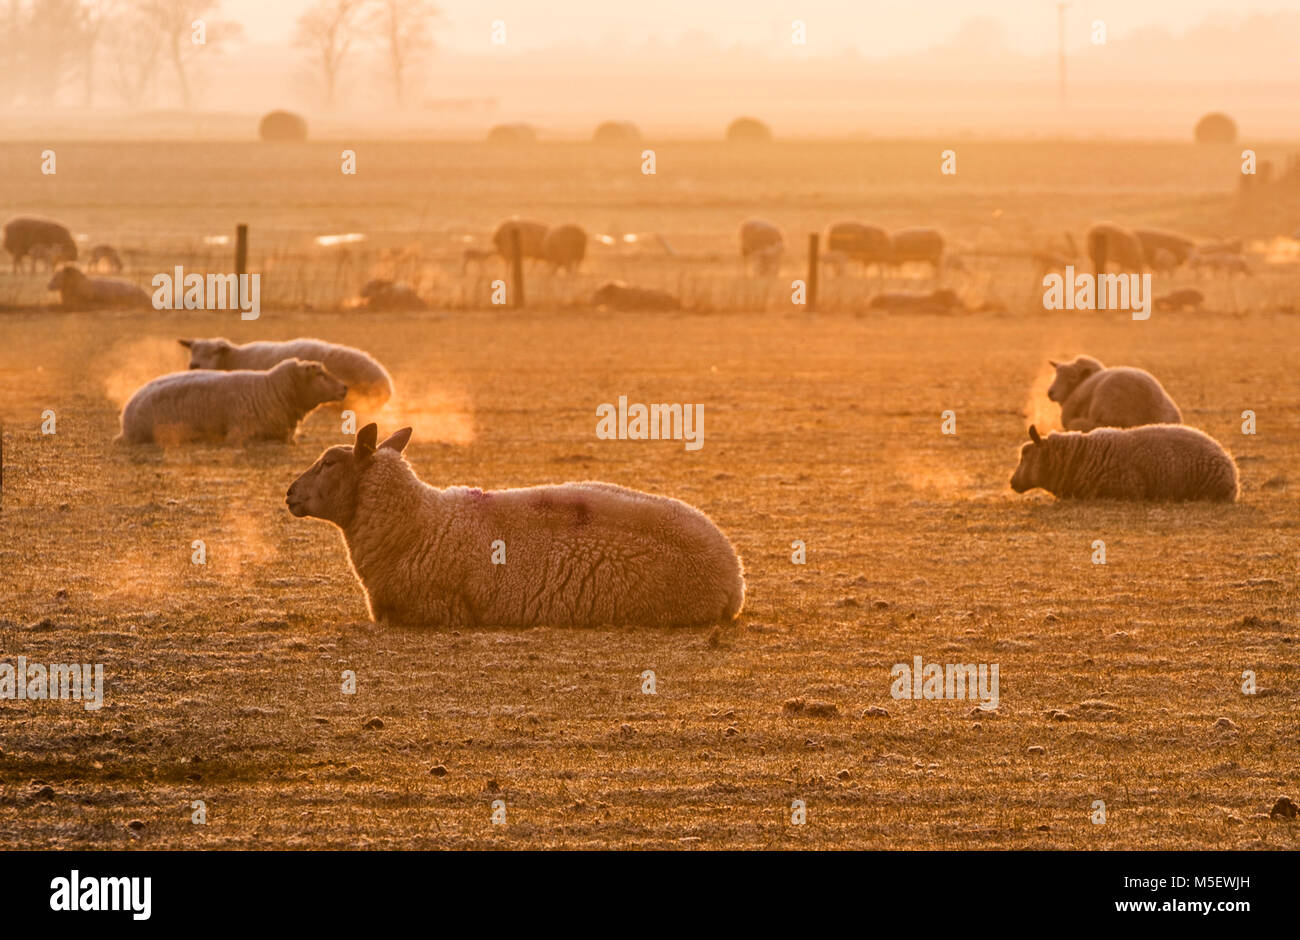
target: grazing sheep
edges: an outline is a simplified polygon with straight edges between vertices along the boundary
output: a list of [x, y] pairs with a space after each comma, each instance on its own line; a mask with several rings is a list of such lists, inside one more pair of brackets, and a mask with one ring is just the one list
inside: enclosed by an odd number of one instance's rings
[[1240, 254], [1243, 250], [1243, 243], [1241, 238], [1227, 241], [1214, 241], [1201, 243], [1195, 247], [1195, 254], [1202, 256], [1221, 253]]
[[680, 301], [673, 295], [663, 290], [630, 286], [621, 281], [610, 281], [601, 286], [592, 296], [592, 306], [605, 307], [620, 311], [668, 311], [680, 309]]
[[1141, 273], [1145, 266], [1145, 258], [1141, 242], [1132, 230], [1110, 223], [1103, 222], [1092, 225], [1086, 234], [1087, 253], [1093, 264], [1095, 274], [1105, 273], [1109, 264], [1116, 264], [1122, 273]]
[[759, 274], [776, 273], [784, 247], [783, 235], [779, 227], [772, 223], [762, 219], [752, 218], [742, 222], [739, 232], [741, 249], [742, 262], [746, 269], [752, 261]]
[[205, 442], [239, 444], [262, 440], [291, 442], [302, 419], [321, 404], [344, 399], [349, 389], [320, 363], [294, 359], [283, 361], [268, 371], [190, 371], [166, 375], [149, 382], [134, 394], [122, 412], [120, 441], [132, 444]]
[[889, 234], [885, 229], [874, 225], [850, 221], [832, 223], [825, 232], [826, 256], [834, 261], [836, 254], [847, 260], [855, 261], [866, 267], [883, 265], [891, 260], [893, 244]]
[[48, 251], [40, 252], [47, 262], [74, 261], [79, 257], [74, 239], [66, 227], [54, 221], [31, 217], [18, 217], [8, 221], [4, 227], [4, 248], [11, 255], [13, 270], [18, 271], [23, 258], [28, 256], [36, 246], [47, 246]]
[[868, 306], [872, 309], [883, 309], [897, 313], [945, 313], [962, 312], [967, 308], [955, 291], [945, 288], [927, 292], [903, 291], [882, 292], [874, 296]]
[[89, 253], [87, 265], [91, 270], [104, 270], [115, 273], [122, 271], [123, 265], [118, 253], [112, 246], [105, 244], [100, 244], [93, 247]]
[[1193, 288], [1183, 288], [1155, 298], [1153, 303], [1155, 311], [1164, 312], [1181, 312], [1187, 310], [1198, 310], [1204, 302], [1204, 296], [1200, 291]]
[[152, 302], [148, 293], [136, 285], [126, 281], [104, 278], [89, 278], [74, 265], [66, 265], [55, 273], [47, 286], [48, 290], [60, 292], [63, 305], [70, 308], [85, 309], [96, 307], [152, 307]]
[[513, 219], [499, 225], [493, 234], [492, 241], [498, 254], [509, 262], [513, 257], [512, 232], [518, 231], [522, 259], [531, 258], [546, 261], [547, 257], [545, 251], [545, 242], [549, 227], [543, 223], [529, 220]]
[[319, 362], [336, 378], [347, 385], [347, 396], [340, 404], [340, 408], [354, 408], [360, 405], [379, 408], [392, 397], [394, 389], [390, 375], [378, 361], [360, 349], [309, 338], [300, 338], [279, 342], [259, 341], [239, 345], [222, 338], [202, 339], [179, 339], [179, 344], [190, 350], [189, 369], [225, 371], [246, 370], [270, 370], [285, 360], [296, 359]]
[[1152, 268], [1160, 271], [1155, 262], [1157, 252], [1165, 252], [1173, 261], [1172, 267], [1183, 265], [1197, 248], [1194, 239], [1164, 230], [1139, 228], [1133, 230], [1133, 234], [1141, 244], [1144, 258], [1150, 260]]
[[379, 310], [428, 310], [428, 304], [420, 298], [413, 288], [403, 282], [397, 282], [386, 279], [371, 279], [361, 288], [360, 295], [368, 309]]
[[438, 489], [421, 482], [402, 455], [412, 430], [404, 427], [376, 447], [377, 427], [369, 423], [357, 435], [354, 447], [332, 446], [287, 490], [286, 503], [293, 516], [322, 518], [341, 528], [352, 566], [366, 594], [371, 618], [381, 622], [449, 628], [631, 625], [649, 627], [706, 625], [735, 620], [744, 604], [743, 566], [726, 536], [700, 511], [682, 502], [605, 483], [589, 482], [489, 491], [459, 487]]
[[585, 255], [588, 235], [580, 226], [566, 223], [547, 232], [543, 244], [543, 252], [547, 260], [558, 270], [574, 271], [581, 263]]
[[1217, 441], [1200, 431], [1183, 425], [1157, 424], [1131, 428], [1101, 428], [1087, 432], [1053, 432], [1043, 439], [1032, 424], [1029, 430], [1031, 441], [1021, 448], [1020, 462], [1011, 479], [1011, 487], [1018, 493], [1041, 487], [1058, 498], [1111, 499], [1165, 501], [1208, 500], [1226, 502], [1235, 501], [1239, 492], [1236, 463]]
[[917, 262], [931, 265], [936, 275], [942, 270], [945, 248], [945, 239], [941, 232], [932, 228], [909, 228], [894, 232], [891, 238], [892, 247], [891, 262], [896, 265], [911, 262]]
[[1126, 428], [1149, 424], [1181, 424], [1181, 414], [1175, 403], [1155, 378], [1143, 370], [1127, 367], [1106, 368], [1096, 359], [1080, 355], [1070, 364], [1048, 360], [1056, 370], [1056, 376], [1047, 393], [1050, 400], [1061, 405], [1061, 422], [1066, 431], [1087, 431], [1099, 427]]

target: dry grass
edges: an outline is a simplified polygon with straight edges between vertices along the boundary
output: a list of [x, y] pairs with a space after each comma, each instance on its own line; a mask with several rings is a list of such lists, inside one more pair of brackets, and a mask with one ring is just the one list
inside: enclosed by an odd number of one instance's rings
[[[1106, 315], [889, 319], [798, 315], [611, 317], [563, 314], [353, 317], [337, 314], [278, 316], [250, 326], [225, 315], [7, 315], [0, 384], [8, 419], [0, 571], [0, 646], [8, 660], [106, 663], [108, 705], [95, 714], [74, 703], [0, 703], [0, 842], [8, 846], [299, 847], [1296, 847], [1297, 824], [1257, 818], [1279, 793], [1296, 793], [1297, 708], [1294, 471], [1300, 448], [1293, 367], [1276, 351], [1296, 347], [1300, 326], [1291, 318], [1156, 317], [1144, 324]], [[297, 447], [117, 450], [110, 378], [154, 348], [159, 356], [183, 321], [186, 334], [315, 335], [370, 347], [411, 391], [401, 407], [426, 419], [408, 454], [426, 481], [494, 486], [595, 477], [682, 497], [713, 515], [746, 559], [749, 595], [741, 624], [713, 631], [396, 631], [371, 626], [336, 531], [283, 510], [284, 489], [339, 433], [323, 415], [311, 418]], [[1026, 423], [1020, 411], [1044, 357], [1080, 351], [1153, 369], [1195, 424], [1226, 441], [1241, 462], [1244, 497], [1235, 507], [1056, 504], [1047, 496], [1016, 497], [1006, 485]], [[999, 716], [971, 719], [969, 702], [895, 702], [888, 694], [891, 664], [925, 660], [1000, 663]], [[704, 402], [706, 446], [596, 441], [594, 406], [617, 398]], [[837, 706], [831, 718], [782, 707], [798, 697]], [[794, 798], [808, 802], [808, 826], [787, 825]], [[1259, 414], [1259, 436], [1238, 433], [1243, 408]], [[507, 800], [509, 825], [489, 825], [490, 802]], [[939, 434], [939, 413], [957, 410], [958, 437]], [[190, 565], [192, 539], [207, 541], [209, 566]], [[43, 408], [59, 414], [56, 436], [36, 431]], [[1244, 668], [1259, 674], [1260, 695], [1239, 693]], [[208, 802], [207, 826], [188, 822], [193, 799]], [[807, 567], [790, 564], [792, 540], [808, 543]], [[1093, 539], [1107, 541], [1109, 564], [1090, 564]], [[658, 696], [640, 694], [643, 670], [657, 672]], [[1109, 823], [1088, 822], [1094, 799], [1107, 801]], [[340, 694], [342, 670], [356, 670], [358, 694]]]
[[[1214, 314], [1156, 315], [1143, 324], [1111, 314], [1044, 314], [1028, 266], [984, 258], [955, 287], [1004, 311], [946, 318], [855, 316], [873, 285], [855, 278], [825, 285], [826, 313], [791, 313], [781, 284], [740, 280], [733, 263], [735, 225], [749, 213], [773, 217], [798, 239], [838, 217], [941, 226], [968, 250], [1037, 245], [1103, 217], [1217, 236], [1269, 237], [1300, 224], [1287, 204], [1243, 208], [1233, 199], [1238, 150], [1158, 144], [958, 143], [960, 176], [938, 177], [939, 142], [793, 143], [752, 150], [658, 142], [659, 176], [642, 178], [637, 154], [563, 143], [518, 152], [465, 144], [151, 145], [60, 144], [58, 177], [40, 178], [32, 145], [0, 144], [0, 204], [65, 220], [78, 232], [131, 249], [138, 281], [178, 263], [225, 264], [203, 238], [249, 221], [266, 297], [285, 305], [250, 324], [216, 312], [89, 314], [30, 309], [0, 313], [0, 415], [4, 420], [4, 500], [0, 520], [0, 661], [105, 663], [108, 704], [98, 713], [68, 702], [0, 702], [0, 845], [22, 847], [1297, 847], [1297, 823], [1259, 817], [1280, 793], [1297, 797], [1300, 686], [1295, 576], [1300, 412], [1292, 351], [1300, 340], [1293, 267], [1248, 280], [1202, 282]], [[414, 424], [409, 457], [426, 481], [496, 487], [593, 477], [675, 496], [701, 507], [732, 537], [747, 565], [748, 601], [740, 624], [711, 631], [399, 631], [372, 626], [337, 532], [284, 511], [285, 488], [340, 432], [324, 414], [310, 418], [296, 447], [123, 449], [112, 446], [120, 403], [142, 382], [185, 363], [176, 336], [225, 335], [237, 340], [315, 335], [368, 348], [392, 370], [402, 395], [379, 418], [383, 430]], [[1234, 507], [1065, 504], [1008, 489], [1027, 419], [1054, 420], [1042, 399], [1044, 359], [1084, 353], [1153, 370], [1193, 423], [1225, 442], [1241, 462], [1243, 497]], [[689, 262], [597, 250], [585, 275], [534, 281], [538, 311], [479, 310], [481, 274], [459, 275], [459, 249], [513, 212], [605, 232], [663, 232]], [[427, 293], [459, 311], [375, 315], [326, 311], [373, 272], [379, 256], [310, 256], [312, 235], [371, 231], [373, 251], [418, 247]], [[889, 667], [913, 658], [1000, 664], [999, 714], [970, 718], [970, 702], [893, 701]], [[625, 394], [632, 400], [704, 403], [705, 447], [596, 440], [595, 407]], [[743, 309], [745, 314], [612, 316], [564, 306], [608, 275], [681, 289], [700, 308]], [[2, 274], [0, 303], [48, 302], [38, 276]], [[357, 146], [360, 176], [337, 174], [342, 147]], [[807, 801], [808, 825], [788, 826], [791, 800]], [[489, 824], [491, 800], [507, 801], [509, 825]], [[939, 434], [944, 409], [957, 411], [958, 436]], [[1240, 434], [1242, 410], [1258, 413], [1258, 436]], [[192, 540], [207, 542], [208, 566], [190, 564]], [[42, 410], [57, 412], [58, 434], [39, 434]], [[195, 799], [207, 801], [208, 825], [188, 822]], [[1260, 694], [1240, 694], [1245, 669], [1257, 672]], [[793, 540], [807, 542], [807, 566], [790, 564]], [[1108, 565], [1090, 564], [1096, 538], [1107, 542]], [[644, 670], [656, 671], [658, 695], [640, 694]], [[358, 694], [341, 694], [342, 671], [356, 671]], [[1096, 799], [1108, 805], [1106, 825], [1088, 822]]]

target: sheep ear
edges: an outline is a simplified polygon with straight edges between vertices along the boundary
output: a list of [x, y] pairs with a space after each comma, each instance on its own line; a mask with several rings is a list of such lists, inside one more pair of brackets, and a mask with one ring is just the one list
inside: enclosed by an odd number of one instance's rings
[[1049, 363], [1052, 367], [1056, 368], [1060, 368], [1060, 363], [1054, 360], [1049, 359]]
[[1034, 424], [1029, 427], [1029, 435], [1032, 442], [1036, 444], [1041, 443], [1042, 439]]
[[357, 434], [354, 449], [354, 456], [361, 458], [367, 458], [373, 455], [376, 448], [377, 435], [378, 429], [374, 422], [363, 427]]
[[401, 453], [407, 445], [413, 432], [412, 427], [407, 427], [394, 432], [392, 435], [379, 445], [379, 449], [391, 449]]
[[186, 339], [178, 339], [179, 344], [186, 348], [192, 348], [194, 340], [192, 339]]

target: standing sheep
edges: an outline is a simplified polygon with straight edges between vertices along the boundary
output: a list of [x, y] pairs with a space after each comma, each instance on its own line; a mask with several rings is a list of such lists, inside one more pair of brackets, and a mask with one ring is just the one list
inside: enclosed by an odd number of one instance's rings
[[107, 278], [89, 278], [74, 265], [66, 265], [55, 273], [47, 286], [48, 290], [60, 292], [63, 305], [68, 308], [83, 309], [98, 307], [152, 307], [152, 301], [148, 293], [136, 285], [126, 281]]
[[878, 226], [850, 221], [832, 223], [826, 230], [825, 241], [827, 251], [837, 253], [846, 259], [860, 263], [864, 268], [883, 265], [891, 260], [893, 245], [888, 231]]
[[117, 251], [111, 246], [107, 244], [98, 244], [89, 251], [87, 265], [91, 270], [104, 270], [114, 273], [122, 272], [123, 266], [121, 259]]
[[492, 238], [496, 251], [501, 257], [509, 261], [513, 258], [512, 232], [517, 230], [519, 234], [520, 250], [523, 259], [533, 258], [539, 260], [547, 260], [544, 245], [549, 227], [543, 223], [529, 220], [513, 219], [500, 224], [495, 231]]
[[31, 217], [18, 217], [8, 221], [4, 227], [4, 248], [12, 256], [13, 270], [17, 271], [23, 258], [29, 255], [36, 246], [48, 246], [48, 253], [41, 253], [52, 262], [77, 260], [78, 252], [74, 239], [66, 227], [54, 221]]
[[1088, 431], [1098, 427], [1126, 428], [1149, 424], [1180, 424], [1182, 420], [1179, 409], [1155, 377], [1143, 370], [1129, 367], [1107, 368], [1093, 357], [1079, 356], [1070, 364], [1048, 360], [1056, 370], [1056, 376], [1047, 393], [1049, 399], [1061, 405], [1062, 426], [1069, 431]]
[[1041, 487], [1059, 498], [1112, 499], [1166, 501], [1207, 500], [1225, 502], [1235, 501], [1238, 494], [1238, 473], [1234, 461], [1218, 442], [1199, 430], [1180, 425], [1159, 424], [1126, 429], [1102, 428], [1088, 432], [1053, 432], [1044, 440], [1032, 424], [1029, 430], [1031, 441], [1022, 447], [1019, 464], [1011, 479], [1011, 487], [1018, 493]]
[[122, 412], [120, 441], [131, 444], [206, 442], [239, 444], [262, 440], [291, 442], [302, 419], [319, 405], [344, 399], [349, 389], [319, 363], [293, 359], [282, 362], [269, 371], [190, 371], [165, 375], [146, 384], [133, 395]]
[[543, 245], [543, 252], [546, 258], [556, 269], [573, 272], [581, 263], [585, 255], [588, 236], [582, 228], [573, 224], [565, 224], [550, 230], [546, 235]]
[[943, 234], [936, 229], [919, 227], [899, 230], [891, 236], [892, 249], [891, 262], [896, 265], [911, 262], [916, 262], [932, 265], [936, 277], [942, 269], [945, 250], [945, 240]]
[[742, 262], [747, 272], [750, 262], [754, 263], [756, 270], [759, 274], [775, 273], [779, 266], [784, 246], [783, 236], [779, 227], [772, 223], [762, 219], [752, 218], [742, 222], [739, 232]]
[[1105, 273], [1109, 264], [1116, 264], [1122, 272], [1141, 273], [1145, 266], [1145, 257], [1141, 242], [1132, 231], [1112, 223], [1102, 222], [1090, 227], [1086, 235], [1087, 253], [1093, 264], [1095, 275]]
[[179, 343], [190, 351], [190, 370], [268, 370], [289, 359], [319, 362], [334, 376], [347, 385], [347, 397], [339, 405], [343, 408], [355, 408], [362, 405], [374, 408], [381, 407], [394, 394], [391, 376], [378, 361], [362, 350], [316, 339], [302, 338], [279, 342], [260, 341], [237, 345], [223, 338], [179, 339]]
[[365, 591], [372, 619], [402, 625], [426, 625], [446, 628], [631, 625], [649, 627], [707, 625], [736, 620], [743, 605], [744, 585], [741, 563], [728, 539], [707, 516], [683, 502], [604, 483], [586, 482], [493, 491], [456, 487], [439, 490], [420, 481], [402, 455], [412, 430], [404, 427], [376, 447], [377, 426], [369, 423], [357, 435], [354, 447], [332, 446], [287, 490], [286, 503], [293, 516], [321, 518], [341, 528], [353, 569]]

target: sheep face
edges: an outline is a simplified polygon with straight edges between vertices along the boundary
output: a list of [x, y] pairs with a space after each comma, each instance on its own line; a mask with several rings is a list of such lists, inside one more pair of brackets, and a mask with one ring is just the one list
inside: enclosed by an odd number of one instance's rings
[[347, 396], [347, 385], [328, 372], [320, 362], [292, 359], [280, 364], [277, 368], [288, 368], [294, 372], [294, 384], [298, 391], [300, 402], [310, 407], [333, 401], [340, 401]]
[[1079, 385], [1093, 374], [1101, 371], [1104, 367], [1100, 362], [1090, 357], [1080, 356], [1072, 363], [1059, 363], [1049, 360], [1056, 370], [1056, 376], [1047, 393], [1049, 399], [1054, 402], [1061, 403], [1065, 402]]
[[71, 266], [65, 266], [56, 271], [46, 288], [51, 291], [78, 293], [87, 280], [85, 276], [78, 268]]
[[402, 453], [413, 431], [408, 427], [397, 431], [381, 444], [376, 445], [377, 425], [371, 423], [358, 431], [354, 447], [339, 445], [327, 449], [316, 462], [291, 485], [286, 494], [286, 503], [291, 514], [297, 517], [307, 516], [327, 520], [345, 529], [356, 515], [359, 484], [377, 449], [390, 449]]
[[1010, 481], [1011, 488], [1018, 494], [1043, 485], [1045, 477], [1047, 458], [1046, 452], [1047, 448], [1035, 427], [1031, 426], [1030, 431], [1031, 441], [1022, 446], [1019, 463]]
[[234, 366], [231, 359], [234, 351], [233, 345], [226, 339], [182, 339], [177, 341], [183, 346], [189, 349], [191, 354], [189, 369], [228, 370]]

